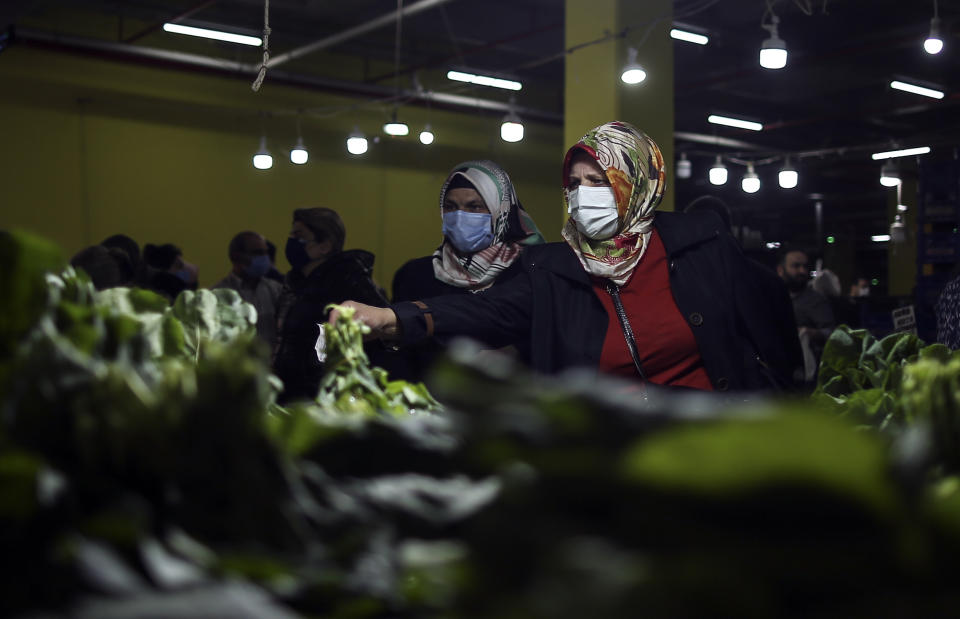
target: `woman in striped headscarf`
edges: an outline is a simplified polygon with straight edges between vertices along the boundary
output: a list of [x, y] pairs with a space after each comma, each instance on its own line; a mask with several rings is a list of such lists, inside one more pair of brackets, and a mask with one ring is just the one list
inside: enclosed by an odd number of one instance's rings
[[[407, 261], [396, 273], [393, 280], [393, 302], [411, 301], [441, 295], [475, 293], [503, 283], [522, 273], [519, 257], [524, 247], [544, 243], [543, 239], [533, 220], [522, 206], [509, 175], [501, 166], [490, 160], [465, 161], [453, 167], [442, 186], [439, 198], [443, 240], [432, 255]], [[402, 362], [391, 363], [391, 375], [408, 380], [421, 380], [444, 346], [435, 337], [404, 350]]]
[[563, 163], [563, 202], [570, 217], [563, 229], [564, 242], [530, 247], [522, 256], [524, 274], [503, 285], [467, 298], [444, 296], [379, 308], [357, 306], [359, 315], [372, 329], [372, 337], [399, 339], [401, 345], [432, 335], [469, 335], [492, 346], [521, 341], [529, 343], [529, 364], [539, 371], [554, 372], [573, 367], [591, 367], [603, 372], [661, 385], [719, 391], [782, 388], [791, 384], [792, 363], [777, 344], [776, 327], [764, 310], [768, 302], [753, 282], [746, 259], [718, 216], [709, 211], [688, 214], [656, 211], [664, 192], [666, 174], [663, 157], [655, 142], [630, 124], [617, 121], [594, 128], [568, 150]]

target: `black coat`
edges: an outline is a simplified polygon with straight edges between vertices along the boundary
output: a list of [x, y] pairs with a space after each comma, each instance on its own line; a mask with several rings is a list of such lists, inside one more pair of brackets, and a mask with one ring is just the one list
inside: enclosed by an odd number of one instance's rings
[[[768, 299], [762, 293], [740, 248], [715, 214], [707, 212], [685, 214], [659, 212], [653, 222], [667, 253], [673, 299], [693, 332], [707, 373], [715, 390], [751, 390], [792, 386], [792, 372], [796, 363], [793, 351], [800, 350], [793, 332], [793, 341], [786, 341], [768, 307], [783, 304], [783, 299]], [[529, 364], [538, 371], [552, 373], [573, 367], [598, 367], [609, 318], [593, 289], [591, 279], [567, 243], [552, 243], [528, 248], [522, 258], [526, 277], [518, 277], [505, 284], [468, 298], [449, 296], [427, 299], [436, 335], [468, 335], [495, 347], [529, 340]], [[427, 321], [422, 311], [410, 302], [392, 306], [400, 322], [404, 343], [425, 337]], [[642, 328], [641, 317], [632, 317], [634, 329]]]
[[[394, 303], [419, 300], [442, 295], [471, 295], [470, 290], [449, 284], [436, 278], [433, 265], [436, 258], [432, 255], [411, 260], [404, 264], [394, 275], [392, 290]], [[430, 369], [445, 349], [444, 338], [433, 337], [407, 346], [386, 358], [386, 367], [392, 379], [401, 379], [413, 382], [424, 381]], [[500, 273], [491, 287], [496, 287], [523, 273], [521, 260], [516, 260], [506, 269]]]
[[278, 336], [273, 359], [273, 371], [284, 383], [284, 390], [279, 401], [286, 402], [296, 399], [312, 399], [316, 397], [324, 367], [316, 358], [315, 346], [319, 333], [318, 323], [326, 322], [328, 314], [325, 308], [332, 303], [341, 303], [346, 300], [354, 300], [370, 305], [385, 307], [388, 301], [382, 291], [373, 281], [371, 276], [374, 260], [373, 254], [363, 250], [349, 250], [332, 256], [305, 277], [299, 270], [292, 270], [287, 275], [278, 305]]

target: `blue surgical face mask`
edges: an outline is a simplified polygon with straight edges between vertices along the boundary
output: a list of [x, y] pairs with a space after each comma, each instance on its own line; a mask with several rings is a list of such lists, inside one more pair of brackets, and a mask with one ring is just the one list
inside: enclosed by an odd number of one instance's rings
[[268, 256], [264, 255], [257, 255], [252, 257], [248, 265], [244, 266], [244, 271], [247, 276], [254, 279], [262, 277], [270, 270], [271, 264]]
[[285, 250], [286, 257], [293, 269], [298, 270], [311, 261], [306, 249], [306, 240], [291, 237], [287, 239]]
[[442, 230], [444, 235], [448, 238], [457, 250], [462, 253], [473, 253], [481, 250], [489, 246], [493, 240], [492, 225], [492, 215], [488, 213], [474, 213], [458, 210], [444, 213]]

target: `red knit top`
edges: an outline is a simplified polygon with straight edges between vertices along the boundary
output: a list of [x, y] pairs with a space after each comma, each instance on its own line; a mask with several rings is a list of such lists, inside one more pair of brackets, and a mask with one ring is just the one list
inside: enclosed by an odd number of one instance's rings
[[[712, 386], [703, 365], [693, 332], [674, 301], [670, 286], [667, 256], [661, 240], [655, 230], [651, 234], [648, 248], [625, 285], [620, 290], [621, 299], [635, 338], [641, 366], [649, 381], [656, 384], [712, 390]], [[602, 350], [599, 366], [601, 372], [632, 378], [638, 378], [612, 299], [606, 288], [606, 279], [594, 278], [593, 283], [594, 290], [607, 312], [609, 323]]]

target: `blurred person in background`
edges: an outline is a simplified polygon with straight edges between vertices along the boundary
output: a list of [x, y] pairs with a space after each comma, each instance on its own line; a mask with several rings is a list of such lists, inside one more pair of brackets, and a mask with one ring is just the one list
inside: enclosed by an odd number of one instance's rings
[[265, 276], [281, 284], [284, 282], [284, 276], [276, 267], [276, 245], [266, 238], [267, 251], [270, 262], [270, 269]]
[[138, 243], [130, 237], [124, 234], [115, 234], [101, 241], [100, 245], [105, 247], [118, 249], [124, 252], [127, 257], [133, 273], [126, 286], [139, 286], [143, 285], [144, 267], [141, 256], [141, 251]]
[[803, 381], [809, 388], [815, 380], [821, 353], [827, 338], [836, 325], [833, 311], [827, 298], [809, 286], [810, 277], [809, 258], [805, 251], [794, 248], [786, 248], [782, 253], [777, 268], [778, 274], [785, 283], [789, 291], [793, 305], [795, 319], [804, 359], [804, 370]]
[[822, 295], [830, 304], [835, 324], [844, 324], [853, 328], [859, 328], [860, 324], [859, 308], [853, 301], [852, 297], [842, 296], [843, 289], [839, 278], [831, 269], [820, 269], [811, 281], [811, 288]]
[[[431, 255], [407, 261], [394, 275], [392, 302], [410, 301], [447, 294], [470, 294], [504, 283], [523, 272], [518, 259], [524, 247], [545, 242], [532, 219], [523, 208], [508, 173], [492, 160], [464, 161], [454, 167], [441, 187], [439, 199], [443, 239], [441, 245]], [[438, 338], [432, 338], [401, 351], [404, 363], [391, 364], [391, 375], [410, 381], [421, 381], [444, 347]]]
[[953, 277], [946, 285], [940, 294], [935, 309], [937, 320], [937, 341], [955, 350], [960, 349], [960, 262], [952, 271]]
[[[780, 345], [794, 369], [790, 374], [793, 382], [801, 384], [804, 371], [804, 362], [795, 319], [792, 301], [784, 281], [770, 268], [745, 254], [751, 277], [769, 306], [770, 318], [775, 324]], [[730, 209], [724, 201], [712, 195], [704, 195], [693, 200], [683, 210], [686, 214], [701, 211], [709, 211], [717, 214], [736, 240]]]
[[82, 250], [71, 258], [70, 263], [75, 269], [81, 269], [88, 274], [96, 290], [102, 290], [115, 287], [127, 287], [133, 283], [134, 273], [134, 268], [127, 253], [116, 247], [109, 248], [101, 245], [93, 245]]
[[[337, 212], [328, 208], [296, 208], [285, 250], [286, 256], [292, 268], [286, 276], [277, 309], [277, 340], [273, 357], [273, 369], [285, 385], [279, 401], [287, 402], [297, 399], [312, 399], [316, 397], [324, 366], [318, 361], [315, 348], [321, 324], [327, 321], [327, 305], [354, 298], [372, 306], [387, 306], [386, 295], [372, 279], [374, 255], [362, 249], [343, 250], [346, 233], [344, 223]], [[374, 351], [368, 348], [368, 354], [375, 358]]]
[[276, 310], [283, 285], [265, 276], [272, 266], [268, 254], [268, 249], [265, 238], [258, 233], [251, 231], [244, 231], [235, 235], [228, 245], [228, 256], [232, 265], [232, 271], [212, 288], [228, 288], [237, 291], [243, 300], [253, 305], [257, 312], [257, 333], [272, 349], [276, 340]]
[[143, 261], [148, 270], [145, 274], [145, 287], [155, 291], [165, 296], [172, 302], [183, 290], [196, 290], [198, 282], [198, 269], [196, 265], [185, 260], [179, 247], [168, 243], [161, 245], [146, 244], [143, 251]]
[[360, 319], [372, 328], [368, 337], [395, 340], [405, 345], [433, 335], [473, 337], [492, 347], [525, 342], [532, 369], [549, 374], [576, 367], [668, 387], [724, 391], [775, 390], [790, 382], [791, 365], [780, 345], [763, 296], [748, 274], [750, 269], [738, 245], [717, 215], [705, 212], [683, 213], [655, 211], [664, 193], [666, 174], [662, 154], [654, 141], [627, 122], [614, 121], [595, 128], [568, 150], [562, 168], [564, 206], [570, 216], [562, 232], [564, 242], [528, 246], [521, 255], [523, 273], [507, 282], [472, 295], [449, 295], [379, 308], [350, 302]]

